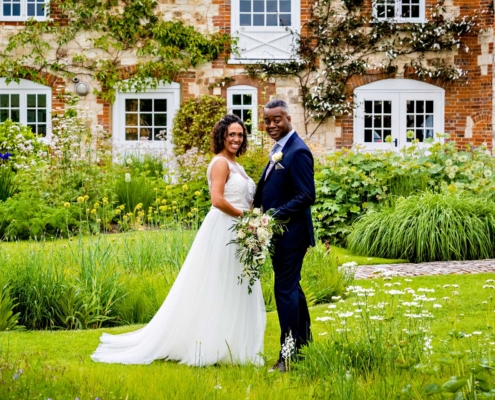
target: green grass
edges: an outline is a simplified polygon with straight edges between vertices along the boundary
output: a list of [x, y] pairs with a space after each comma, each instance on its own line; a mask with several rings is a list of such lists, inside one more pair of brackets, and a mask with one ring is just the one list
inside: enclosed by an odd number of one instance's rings
[[[52, 332], [48, 331], [10, 332], [0, 333], [0, 399], [50, 398], [55, 399], [103, 399], [322, 399], [345, 398], [337, 389], [340, 385], [339, 376], [328, 374], [323, 365], [318, 368], [319, 375], [313, 377], [296, 367], [296, 371], [285, 374], [268, 373], [268, 369], [275, 360], [278, 348], [278, 324], [276, 314], [272, 312], [268, 314], [268, 322], [265, 339], [266, 366], [259, 368], [248, 366], [215, 366], [203, 368], [186, 367], [172, 362], [157, 361], [147, 366], [129, 366], [100, 364], [92, 362], [89, 357], [96, 347], [102, 332], [120, 333], [137, 329], [140, 325], [97, 330]], [[493, 306], [487, 311], [487, 305], [483, 304], [493, 293], [493, 289], [482, 289], [486, 279], [493, 278], [493, 274], [451, 275], [413, 278], [410, 282], [403, 278], [394, 278], [390, 281], [377, 280], [354, 282], [365, 287], [382, 287], [385, 283], [401, 282], [400, 288], [433, 288], [436, 293], [431, 293], [443, 307], [435, 312], [435, 319], [431, 320], [431, 333], [435, 336], [434, 343], [438, 347], [453, 328], [468, 333], [481, 330], [484, 334], [490, 333], [488, 325], [493, 326], [494, 313]], [[400, 389], [412, 380], [409, 372], [400, 370], [395, 375], [383, 376], [371, 372], [356, 376], [357, 394], [348, 398], [383, 400], [385, 395], [392, 398], [411, 398], [400, 394]], [[314, 319], [327, 315], [328, 305], [319, 305], [311, 309], [315, 344], [324, 345], [329, 336], [338, 327]], [[351, 297], [336, 306], [351, 308], [356, 299]], [[452, 303], [441, 299], [445, 296], [452, 297], [454, 289], [457, 293], [454, 312]], [[12, 378], [21, 367], [23, 372], [16, 381]], [[418, 385], [434, 378], [427, 376], [422, 377]], [[458, 284], [458, 288], [449, 287], [443, 288], [447, 284]]]

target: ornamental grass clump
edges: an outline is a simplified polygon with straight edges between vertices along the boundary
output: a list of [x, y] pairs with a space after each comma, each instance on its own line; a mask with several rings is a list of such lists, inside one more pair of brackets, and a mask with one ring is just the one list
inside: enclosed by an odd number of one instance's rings
[[356, 254], [380, 257], [403, 258], [415, 262], [486, 259], [495, 257], [495, 205], [483, 197], [477, 197], [468, 194], [438, 193], [426, 192], [406, 198], [400, 198], [392, 205], [365, 215], [354, 224], [353, 229], [347, 240], [349, 250]]

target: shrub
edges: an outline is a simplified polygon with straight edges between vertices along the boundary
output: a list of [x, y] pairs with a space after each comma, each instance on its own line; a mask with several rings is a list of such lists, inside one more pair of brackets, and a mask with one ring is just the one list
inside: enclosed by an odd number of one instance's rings
[[226, 109], [225, 100], [215, 96], [204, 95], [200, 97], [188, 99], [182, 104], [175, 117], [173, 126], [172, 135], [174, 146], [174, 154], [179, 155], [183, 154], [188, 150], [195, 147], [204, 152], [208, 153], [210, 149], [210, 135], [215, 125], [226, 113]]
[[319, 237], [327, 239], [332, 242], [343, 242], [350, 231], [350, 227], [355, 220], [366, 212], [379, 209], [397, 196], [407, 196], [426, 189], [436, 192], [448, 191], [453, 192], [466, 192], [476, 194], [495, 194], [495, 158], [488, 155], [484, 146], [475, 147], [468, 144], [464, 149], [458, 149], [453, 141], [442, 144], [438, 143], [426, 148], [421, 148], [419, 144], [414, 144], [398, 153], [393, 151], [362, 152], [359, 145], [352, 149], [345, 149], [333, 153], [328, 156], [325, 166], [315, 174], [317, 196], [314, 208], [315, 226]]
[[495, 206], [484, 198], [466, 194], [436, 193], [425, 193], [399, 199], [394, 205], [385, 207], [378, 211], [367, 214], [355, 223], [347, 241], [349, 250], [355, 254], [371, 256], [408, 259], [412, 262], [485, 259], [495, 257]]

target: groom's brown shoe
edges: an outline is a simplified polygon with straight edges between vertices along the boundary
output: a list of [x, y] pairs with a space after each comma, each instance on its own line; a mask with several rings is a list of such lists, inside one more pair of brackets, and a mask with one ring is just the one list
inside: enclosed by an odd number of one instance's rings
[[274, 365], [268, 372], [274, 372], [277, 370], [281, 372], [281, 373], [285, 373], [286, 371], [286, 363], [282, 360], [278, 360]]

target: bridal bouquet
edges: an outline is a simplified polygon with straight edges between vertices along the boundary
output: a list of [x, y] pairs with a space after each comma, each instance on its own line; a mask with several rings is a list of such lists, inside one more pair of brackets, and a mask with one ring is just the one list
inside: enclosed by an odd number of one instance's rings
[[282, 234], [284, 226], [273, 218], [273, 212], [264, 213], [258, 208], [254, 208], [253, 210], [244, 212], [244, 214], [231, 228], [236, 234], [236, 238], [228, 243], [237, 245], [236, 256], [243, 265], [242, 271], [239, 277], [239, 283], [242, 283], [244, 278], [249, 280], [248, 293], [252, 292], [251, 288], [254, 284], [256, 280], [260, 278], [261, 269], [267, 257], [273, 250], [272, 238], [274, 234]]

